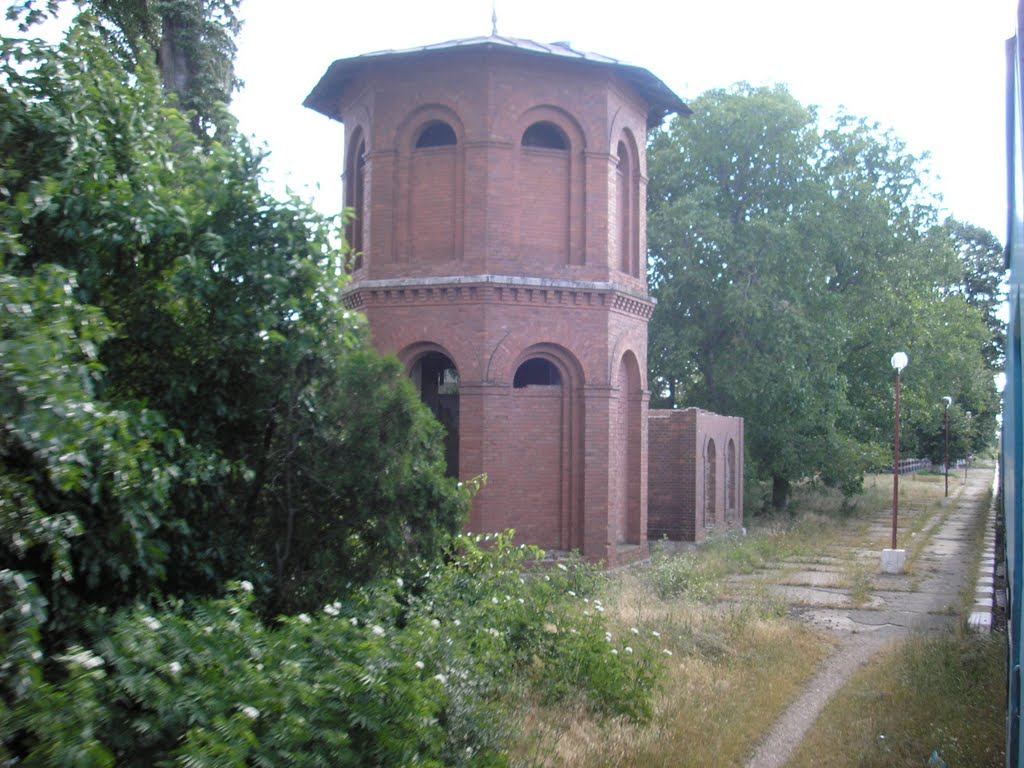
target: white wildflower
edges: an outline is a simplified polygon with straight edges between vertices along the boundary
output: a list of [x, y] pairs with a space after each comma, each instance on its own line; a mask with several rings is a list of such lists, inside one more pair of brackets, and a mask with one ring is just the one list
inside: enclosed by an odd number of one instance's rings
[[674, 654], [669, 650], [667, 649], [663, 649], [663, 654], [670, 657]]
[[143, 619], [143, 623], [152, 631], [157, 631], [162, 628], [162, 623], [154, 617], [148, 616]]
[[576, 593], [573, 591], [568, 589], [567, 594], [572, 597], [576, 597]]
[[495, 637], [499, 637], [500, 635], [499, 631], [493, 628], [487, 628], [487, 633]]
[[453, 623], [456, 627], [461, 626], [461, 622], [459, 619], [455, 619], [454, 618]]
[[385, 635], [385, 631], [382, 627], [378, 625], [374, 625], [371, 630], [371, 633], [375, 636], [381, 637]]
[[349, 623], [354, 627], [358, 626], [358, 620], [356, 617], [352, 617], [349, 619]]
[[440, 674], [435, 675], [433, 679], [443, 685], [447, 683], [447, 678], [445, 675], [438, 673]]
[[441, 627], [440, 626], [440, 621], [435, 618], [430, 621], [432, 627], [436, 629]]
[[661, 638], [661, 634], [657, 631], [652, 631], [652, 635], [657, 638]]
[[630, 631], [635, 635], [639, 635], [640, 634], [638, 628], [635, 627], [631, 627]]
[[425, 666], [423, 661], [417, 660], [414, 664], [415, 667], [419, 670], [423, 670]]
[[558, 563], [557, 566], [560, 570], [564, 571], [568, 571], [567, 567], [562, 563]]
[[246, 705], [240, 708], [241, 713], [252, 720], [256, 719], [261, 715], [258, 709], [250, 705]]
[[492, 604], [497, 605], [499, 602], [496, 596], [492, 596], [491, 600]]
[[253, 585], [250, 581], [246, 580], [242, 580], [239, 584], [240, 589], [245, 592], [251, 594], [253, 591]]
[[300, 613], [296, 618], [302, 623], [307, 624], [311, 624], [311, 619], [309, 615], [305, 613]]
[[396, 583], [398, 587], [400, 589], [404, 587], [404, 583], [403, 578], [400, 577], [396, 578]]
[[612, 650], [611, 648], [611, 654], [614, 655], [618, 655], [618, 650], [613, 648]]
[[340, 611], [335, 605], [331, 604], [324, 605], [323, 611], [328, 615], [334, 617], [338, 616]]
[[633, 653], [633, 648], [629, 646], [626, 646], [624, 649], [626, 653], [631, 654]]
[[168, 668], [172, 676], [176, 676], [180, 674], [182, 670], [182, 666], [179, 662], [175, 660], [170, 663]]

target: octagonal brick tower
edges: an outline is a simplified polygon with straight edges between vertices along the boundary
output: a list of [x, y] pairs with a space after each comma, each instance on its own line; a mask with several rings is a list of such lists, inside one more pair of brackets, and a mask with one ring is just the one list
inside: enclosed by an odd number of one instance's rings
[[347, 236], [358, 253], [345, 304], [366, 314], [377, 350], [399, 356], [426, 402], [449, 431], [445, 444], [449, 471], [464, 480], [486, 473], [487, 483], [474, 502], [468, 529], [476, 533], [515, 528], [518, 540], [556, 551], [575, 550], [611, 566], [647, 555], [647, 324], [652, 310], [645, 275], [646, 131], [672, 113], [689, 111], [679, 98], [650, 72], [558, 43], [548, 45], [494, 35], [334, 61], [304, 104], [345, 125], [344, 202], [357, 214]]

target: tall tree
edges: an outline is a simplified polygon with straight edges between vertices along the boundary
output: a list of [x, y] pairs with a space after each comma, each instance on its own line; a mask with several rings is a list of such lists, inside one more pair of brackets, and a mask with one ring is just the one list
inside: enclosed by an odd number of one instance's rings
[[400, 570], [439, 553], [464, 522], [468, 492], [446, 476], [439, 429], [396, 362], [371, 355], [360, 320], [340, 306], [344, 257], [331, 224], [298, 201], [272, 200], [259, 189], [260, 162], [237, 132], [219, 131], [217, 139], [195, 136], [183, 114], [166, 106], [153, 65], [140, 63], [130, 72], [108, 52], [105, 35], [84, 20], [57, 51], [24, 41], [5, 41], [0, 58], [0, 488], [0, 571], [37, 588], [43, 603], [55, 607], [43, 637], [70, 640], [96, 606], [117, 606], [161, 593], [217, 594], [227, 579], [246, 577], [257, 584], [269, 611], [306, 609], [385, 569]]
[[1003, 283], [1005, 271], [1002, 245], [992, 233], [985, 229], [950, 218], [944, 224], [962, 265], [962, 279], [956, 289], [968, 304], [976, 308], [982, 313], [991, 337], [985, 344], [984, 351], [986, 360], [992, 369], [1002, 368], [1005, 350], [1006, 322], [999, 316], [1005, 297]]
[[[175, 95], [181, 108], [194, 114], [193, 128], [208, 132], [223, 120], [222, 105], [227, 104], [240, 82], [234, 73], [235, 39], [242, 25], [237, 12], [242, 0], [73, 0], [77, 5], [86, 7], [100, 19], [100, 29], [123, 64], [132, 71], [136, 62], [155, 62], [159, 69], [165, 91]], [[8, 7], [7, 18], [20, 21], [23, 30], [57, 13], [66, 0], [21, 0]]]
[[784, 506], [792, 482], [812, 477], [854, 491], [866, 469], [887, 460], [888, 357], [899, 346], [912, 352], [953, 318], [959, 324], [942, 338], [955, 348], [935, 357], [934, 370], [954, 357], [963, 379], [984, 361], [958, 354], [977, 341], [978, 314], [949, 291], [963, 276], [948, 238], [939, 235], [920, 163], [897, 138], [860, 119], [842, 115], [829, 129], [820, 129], [815, 111], [798, 103], [783, 87], [762, 88], [740, 85], [731, 90], [712, 90], [693, 101], [694, 116], [677, 120], [653, 136], [649, 158], [649, 248], [652, 291], [659, 302], [651, 322], [649, 357], [656, 396], [669, 406], [692, 405], [746, 417], [745, 435], [752, 469], [771, 482], [773, 504]]

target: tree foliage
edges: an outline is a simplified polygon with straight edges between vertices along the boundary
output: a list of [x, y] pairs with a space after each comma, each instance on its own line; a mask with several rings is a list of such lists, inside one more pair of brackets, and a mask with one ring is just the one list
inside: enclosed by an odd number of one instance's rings
[[687, 405], [743, 416], [750, 469], [772, 482], [774, 504], [784, 506], [790, 483], [812, 477], [854, 492], [865, 470], [885, 463], [891, 424], [891, 353], [906, 350], [913, 362], [906, 372], [908, 445], [914, 448], [930, 426], [943, 387], [988, 420], [996, 416], [989, 366], [980, 354], [986, 336], [982, 302], [991, 297], [991, 264], [980, 257], [970, 266], [968, 242], [988, 242], [975, 232], [971, 241], [956, 224], [939, 227], [919, 159], [909, 155], [901, 141], [865, 121], [844, 115], [823, 129], [814, 109], [801, 105], [783, 87], [712, 90], [693, 101], [694, 117], [676, 120], [653, 135], [649, 156], [649, 248], [652, 291], [659, 302], [651, 322], [649, 356], [655, 397], [670, 406]]
[[[232, 94], [241, 84], [234, 72], [235, 38], [241, 28], [238, 11], [241, 0], [73, 0], [77, 6], [87, 8], [98, 18], [97, 29], [104, 37], [111, 51], [129, 71], [134, 71], [137, 61], [149, 66], [157, 64], [165, 92], [175, 94], [179, 108], [192, 113], [193, 129], [208, 131], [214, 128], [222, 115], [221, 107], [229, 102]], [[56, 15], [66, 0], [21, 0], [8, 6], [7, 17], [11, 20], [18, 20], [23, 31], [35, 24]]]
[[0, 560], [6, 612], [25, 609], [40, 619], [28, 636], [2, 635], [5, 655], [21, 645], [52, 650], [88, 634], [89, 615], [162, 594], [216, 595], [227, 579], [245, 577], [256, 583], [264, 611], [297, 611], [333, 598], [347, 582], [422, 567], [420, 560], [436, 558], [463, 523], [470, 493], [445, 476], [440, 431], [398, 365], [370, 354], [361, 319], [340, 308], [345, 260], [332, 225], [296, 200], [277, 201], [260, 192], [260, 159], [235, 132], [221, 131], [216, 141], [193, 134], [187, 116], [165, 104], [153, 66], [140, 62], [130, 70], [107, 51], [104, 33], [83, 20], [57, 50], [22, 41], [3, 41], [0, 97], [0, 346]]

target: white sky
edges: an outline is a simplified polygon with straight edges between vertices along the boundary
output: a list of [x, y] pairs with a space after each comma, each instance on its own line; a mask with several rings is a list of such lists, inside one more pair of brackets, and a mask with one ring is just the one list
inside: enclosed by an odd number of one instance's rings
[[[851, 114], [874, 121], [904, 139], [913, 154], [931, 153], [928, 163], [949, 213], [1005, 237], [1004, 123], [1005, 41], [1012, 33], [1014, 0], [862, 0], [852, 3], [829, 0], [692, 0], [614, 3], [574, 0], [497, 0], [498, 34], [546, 42], [566, 40], [577, 50], [601, 53], [650, 70], [688, 102], [706, 90], [744, 80], [757, 85], [784, 82], [800, 102], [817, 105], [827, 114], [842, 104]], [[382, 49], [398, 49], [491, 33], [491, 0], [403, 0], [351, 2], [332, 0], [242, 0], [244, 27], [239, 43], [238, 74], [247, 84], [232, 104], [243, 130], [269, 149], [268, 178], [277, 185], [287, 185], [330, 214], [341, 208], [342, 127], [300, 105], [332, 61]]]

